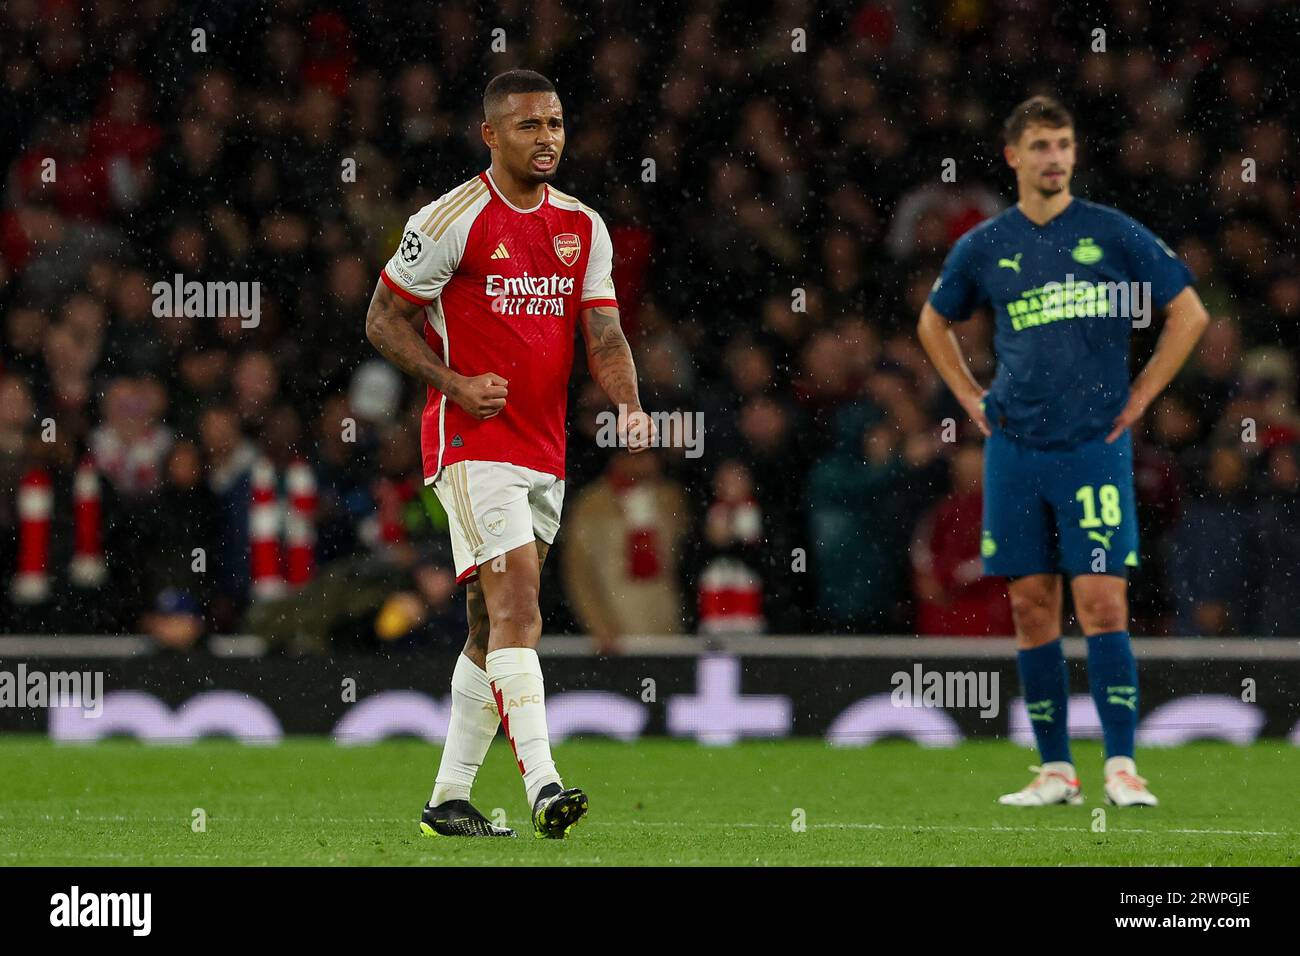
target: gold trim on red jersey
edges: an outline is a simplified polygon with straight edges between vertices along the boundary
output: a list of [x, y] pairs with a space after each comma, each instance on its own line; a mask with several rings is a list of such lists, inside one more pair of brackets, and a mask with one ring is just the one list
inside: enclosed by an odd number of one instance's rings
[[447, 210], [448, 206], [455, 203], [467, 193], [479, 180], [475, 178], [465, 182], [449, 191], [437, 202], [420, 228], [421, 232], [428, 234], [429, 228], [432, 222]]

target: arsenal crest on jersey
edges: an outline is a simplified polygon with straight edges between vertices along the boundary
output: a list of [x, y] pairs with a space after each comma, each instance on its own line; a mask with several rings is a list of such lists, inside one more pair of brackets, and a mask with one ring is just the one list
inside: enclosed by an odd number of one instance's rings
[[553, 236], [554, 247], [558, 257], [567, 266], [572, 266], [577, 260], [580, 254], [581, 246], [580, 236], [573, 233], [564, 233]]

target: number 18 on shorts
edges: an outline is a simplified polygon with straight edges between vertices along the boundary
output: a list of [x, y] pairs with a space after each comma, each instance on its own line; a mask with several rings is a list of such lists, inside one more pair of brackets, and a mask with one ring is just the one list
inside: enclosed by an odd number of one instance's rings
[[984, 469], [984, 510], [981, 552], [986, 575], [1014, 577], [1047, 572], [1072, 576], [1097, 573], [1122, 576], [1139, 563], [1131, 436], [1127, 431], [1111, 445], [1100, 438], [1066, 450], [1046, 450], [1024, 445], [995, 430], [986, 443]]

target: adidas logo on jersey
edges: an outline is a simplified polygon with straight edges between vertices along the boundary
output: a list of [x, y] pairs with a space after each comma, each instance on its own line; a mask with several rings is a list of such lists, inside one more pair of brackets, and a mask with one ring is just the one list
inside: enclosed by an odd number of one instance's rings
[[500, 243], [490, 256], [491, 259], [503, 259], [510, 258], [510, 255], [504, 244], [505, 243]]
[[451, 442], [451, 446], [458, 448], [463, 446], [464, 442], [462, 436], [458, 434], [455, 434]]

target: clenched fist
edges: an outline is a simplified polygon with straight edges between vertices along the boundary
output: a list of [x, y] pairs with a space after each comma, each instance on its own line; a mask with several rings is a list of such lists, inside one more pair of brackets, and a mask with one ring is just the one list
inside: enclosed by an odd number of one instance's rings
[[629, 452], [635, 454], [655, 446], [657, 442], [657, 429], [651, 416], [639, 408], [630, 410], [624, 406], [620, 406], [618, 420], [618, 432], [621, 443], [625, 445]]
[[471, 377], [460, 376], [447, 391], [447, 396], [474, 418], [481, 421], [490, 419], [498, 414], [505, 408], [508, 391], [508, 380], [494, 373], [487, 373], [482, 375]]

